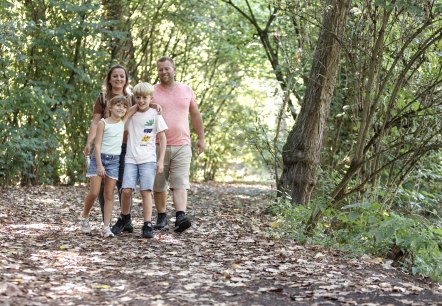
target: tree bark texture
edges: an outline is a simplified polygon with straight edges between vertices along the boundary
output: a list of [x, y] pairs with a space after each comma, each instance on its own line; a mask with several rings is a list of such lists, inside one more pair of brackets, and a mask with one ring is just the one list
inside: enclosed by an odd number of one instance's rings
[[328, 0], [322, 22], [322, 27], [315, 52], [310, 77], [308, 81], [299, 116], [293, 128], [290, 132], [283, 148], [283, 172], [281, 178], [282, 191], [286, 194], [291, 196], [291, 203], [305, 204], [310, 200], [311, 194], [316, 183], [316, 171], [319, 164], [327, 120], [336, 80], [337, 71], [339, 66], [339, 59], [341, 38], [344, 32], [349, 7], [351, 0]]

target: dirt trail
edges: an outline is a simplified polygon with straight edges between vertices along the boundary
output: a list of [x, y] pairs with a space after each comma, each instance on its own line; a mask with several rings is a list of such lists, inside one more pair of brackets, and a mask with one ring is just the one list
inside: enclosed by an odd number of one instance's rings
[[[44, 187], [0, 189], [0, 305], [365, 305], [442, 305], [442, 286], [424, 282], [394, 269], [385, 269], [379, 264], [347, 258], [341, 253], [314, 246], [300, 246], [293, 242], [274, 239], [266, 233], [270, 217], [265, 211], [271, 199], [269, 189], [265, 186], [202, 184], [194, 186], [189, 195], [189, 212], [193, 221], [192, 229], [177, 235], [171, 229], [149, 240], [141, 238], [141, 204], [137, 195], [133, 210], [135, 229], [133, 234], [125, 233], [113, 239], [104, 239], [99, 235], [100, 221], [98, 205], [91, 212], [93, 232], [90, 236], [79, 233], [76, 217], [81, 209], [86, 187]], [[119, 213], [115, 204], [114, 219]]]

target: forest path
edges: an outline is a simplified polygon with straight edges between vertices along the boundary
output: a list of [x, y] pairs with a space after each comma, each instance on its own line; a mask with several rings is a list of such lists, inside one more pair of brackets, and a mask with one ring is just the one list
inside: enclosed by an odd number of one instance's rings
[[[0, 305], [442, 305], [442, 287], [421, 281], [395, 269], [384, 269], [381, 264], [344, 257], [342, 253], [316, 246], [302, 246], [290, 241], [271, 238], [267, 232], [271, 216], [265, 213], [271, 200], [271, 190], [267, 186], [249, 185], [195, 184], [189, 194], [189, 213], [193, 222], [192, 228], [181, 234], [174, 233], [172, 229], [163, 233], [157, 233], [154, 239], [142, 239], [140, 234], [142, 223], [139, 196], [135, 198], [133, 213], [135, 229], [133, 234], [125, 233], [112, 239], [104, 239], [99, 235], [100, 221], [98, 205], [94, 206], [91, 214], [92, 236], [79, 233], [77, 217], [82, 208], [82, 203], [87, 190], [84, 186], [60, 187], [0, 188]], [[116, 203], [113, 216], [119, 215]]]

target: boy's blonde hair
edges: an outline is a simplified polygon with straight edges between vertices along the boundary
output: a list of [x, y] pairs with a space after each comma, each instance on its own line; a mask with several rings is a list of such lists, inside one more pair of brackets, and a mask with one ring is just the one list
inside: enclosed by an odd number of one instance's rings
[[143, 83], [138, 83], [133, 89], [133, 95], [137, 96], [138, 95], [144, 96], [151, 95], [153, 94], [154, 88], [152, 85], [146, 82], [141, 82]]

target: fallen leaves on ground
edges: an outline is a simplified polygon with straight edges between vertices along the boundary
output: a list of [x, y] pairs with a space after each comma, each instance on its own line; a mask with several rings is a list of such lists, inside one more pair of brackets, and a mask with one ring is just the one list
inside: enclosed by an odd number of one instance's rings
[[[78, 219], [87, 190], [86, 186], [64, 187], [13, 187], [0, 189], [0, 305], [242, 305], [334, 305], [442, 305], [442, 288], [438, 285], [415, 278], [391, 267], [380, 259], [367, 256], [357, 259], [348, 258], [339, 252], [316, 246], [298, 245], [293, 241], [279, 240], [270, 236], [267, 231], [278, 226], [278, 221], [266, 213], [272, 199], [270, 187], [262, 185], [226, 184], [195, 184], [189, 194], [188, 213], [193, 223], [190, 229], [180, 234], [172, 232], [174, 218], [169, 221], [170, 231], [155, 233], [155, 239], [141, 239], [142, 211], [139, 194], [135, 196], [132, 212], [135, 228], [135, 233], [124, 233], [112, 239], [100, 237], [101, 217], [97, 203], [91, 213], [92, 235], [80, 234]], [[113, 214], [114, 222], [120, 211], [116, 200]], [[174, 211], [169, 201], [168, 208], [169, 216]]]

